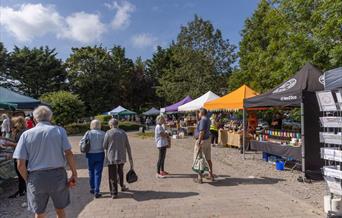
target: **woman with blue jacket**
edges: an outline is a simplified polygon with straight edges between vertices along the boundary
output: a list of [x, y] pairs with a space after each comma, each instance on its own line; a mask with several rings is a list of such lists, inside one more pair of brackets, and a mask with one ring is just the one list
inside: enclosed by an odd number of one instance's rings
[[103, 143], [105, 134], [105, 132], [101, 130], [101, 125], [100, 121], [95, 119], [91, 121], [90, 126], [90, 130], [86, 132], [80, 142], [80, 145], [85, 142], [86, 139], [89, 139], [90, 143], [90, 149], [88, 153], [86, 153], [86, 157], [88, 160], [89, 179], [90, 189], [90, 193], [93, 194], [96, 199], [102, 196], [100, 193], [100, 189], [102, 173], [104, 162], [105, 155], [103, 147]]

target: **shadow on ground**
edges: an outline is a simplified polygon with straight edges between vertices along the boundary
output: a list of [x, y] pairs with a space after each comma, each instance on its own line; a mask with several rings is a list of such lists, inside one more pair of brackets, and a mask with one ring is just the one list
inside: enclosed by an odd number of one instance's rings
[[[152, 200], [165, 199], [180, 199], [199, 195], [199, 193], [193, 192], [169, 192], [159, 191], [155, 191], [149, 190], [151, 191], [145, 191], [131, 190], [128, 192], [120, 192], [118, 195], [118, 199], [127, 198], [131, 198], [139, 202]], [[110, 197], [109, 193], [102, 193], [106, 195], [102, 198], [110, 198]]]
[[219, 176], [218, 177], [214, 182], [212, 182], [208, 183], [208, 184], [219, 187], [220, 186], [230, 186], [245, 185], [254, 184], [252, 185], [258, 184], [262, 185], [269, 184], [275, 184], [282, 181], [286, 181], [284, 179], [272, 178], [267, 177], [255, 178], [223, 178]]

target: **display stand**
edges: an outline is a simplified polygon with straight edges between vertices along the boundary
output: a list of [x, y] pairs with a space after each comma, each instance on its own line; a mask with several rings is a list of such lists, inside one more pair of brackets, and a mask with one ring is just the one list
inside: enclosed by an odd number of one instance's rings
[[340, 199], [342, 195], [342, 121], [342, 90], [337, 91], [321, 91], [316, 93], [320, 108], [320, 121], [321, 125], [320, 136], [320, 142], [324, 145], [321, 149], [321, 157], [324, 161], [324, 165], [322, 169], [322, 172], [327, 185], [329, 195], [325, 196], [325, 211], [329, 217], [341, 216], [342, 214], [340, 207], [342, 203]]

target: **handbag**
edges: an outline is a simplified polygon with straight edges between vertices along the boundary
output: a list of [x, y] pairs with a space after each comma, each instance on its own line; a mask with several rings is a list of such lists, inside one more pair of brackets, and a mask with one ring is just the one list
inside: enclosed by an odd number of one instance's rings
[[133, 169], [131, 169], [127, 172], [126, 177], [127, 184], [128, 183], [133, 183], [137, 181], [138, 180], [138, 176], [137, 175]]
[[89, 135], [89, 131], [86, 132], [84, 143], [83, 141], [80, 145], [80, 149], [81, 153], [88, 153], [90, 150], [90, 145], [91, 147], [90, 142]]
[[168, 143], [166, 147], [167, 148], [171, 148], [171, 138], [169, 136], [167, 140], [168, 142]]
[[193, 163], [192, 168], [193, 171], [199, 174], [203, 174], [205, 172], [209, 172], [209, 165], [204, 155], [203, 154], [202, 150], [200, 149], [198, 152], [196, 157]]

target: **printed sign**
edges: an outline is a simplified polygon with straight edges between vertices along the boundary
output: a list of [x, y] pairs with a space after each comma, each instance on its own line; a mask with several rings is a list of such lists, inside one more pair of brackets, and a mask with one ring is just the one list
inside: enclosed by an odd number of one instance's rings
[[273, 94], [280, 93], [288, 90], [292, 88], [296, 85], [297, 81], [295, 78], [293, 78], [289, 80], [283, 84], [275, 90], [274, 89]]

